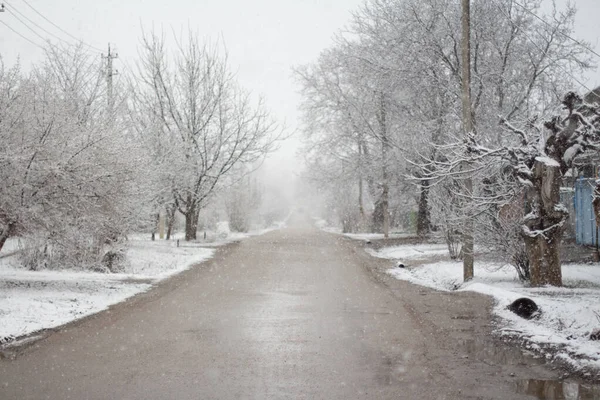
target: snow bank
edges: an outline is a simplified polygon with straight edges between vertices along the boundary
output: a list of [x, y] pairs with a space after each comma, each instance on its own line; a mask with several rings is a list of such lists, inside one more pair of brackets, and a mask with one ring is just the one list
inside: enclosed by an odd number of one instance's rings
[[54, 274], [46, 273], [44, 277], [33, 278], [27, 275], [19, 276], [17, 272], [11, 271], [12, 279], [5, 276], [4, 270], [0, 270], [0, 342], [10, 342], [13, 338], [44, 329], [53, 328], [108, 308], [112, 304], [120, 302], [136, 294], [149, 289], [151, 285], [147, 283], [126, 283], [121, 279], [110, 279], [109, 275], [101, 274], [93, 277], [74, 274], [63, 275], [58, 272]]
[[5, 341], [43, 329], [53, 328], [83, 317], [106, 309], [110, 306], [149, 289], [153, 284], [171, 276], [212, 257], [214, 250], [200, 247], [176, 247], [176, 242], [158, 241], [136, 239], [130, 241], [130, 246], [127, 251], [128, 261], [123, 272], [118, 274], [108, 274], [89, 272], [57, 271], [28, 271], [18, 267], [18, 257], [9, 257], [0, 260], [0, 341]]
[[[168, 241], [161, 240], [151, 241], [148, 235], [130, 235], [127, 253], [127, 262], [122, 273], [108, 274], [91, 272], [55, 271], [28, 271], [20, 268], [18, 257], [8, 256], [0, 259], [0, 346], [12, 342], [14, 338], [32, 333], [39, 330], [53, 328], [83, 317], [96, 313], [139, 293], [149, 290], [152, 285], [211, 258], [216, 251], [212, 248], [206, 248], [207, 244], [196, 242], [181, 242], [178, 248], [176, 240]], [[211, 242], [210, 247], [219, 246], [248, 237], [265, 233], [273, 229], [267, 229], [246, 234], [230, 233], [226, 239]], [[11, 241], [10, 250], [18, 250], [18, 241]]]
[[[474, 280], [463, 284], [463, 263], [446, 261], [423, 265], [412, 268], [394, 268], [387, 271], [394, 277], [434, 289], [448, 291], [473, 291], [492, 296], [495, 300], [494, 312], [501, 317], [502, 323], [498, 330], [503, 335], [524, 337], [532, 348], [539, 350], [544, 347], [553, 348], [553, 356], [570, 364], [577, 369], [600, 371], [600, 341], [589, 341], [589, 335], [594, 328], [600, 327], [600, 266], [584, 264], [563, 264], [563, 281], [566, 287], [560, 288], [551, 287], [537, 288], [526, 287], [522, 284], [512, 266], [489, 263], [476, 263]], [[508, 311], [506, 307], [519, 297], [528, 297], [534, 300], [542, 310], [541, 318], [532, 320], [525, 320]], [[397, 259], [408, 259], [414, 256], [407, 245], [406, 252], [402, 255], [399, 248], [383, 249], [376, 253], [379, 257]], [[437, 254], [436, 247], [431, 247], [429, 252], [425, 246], [425, 253], [431, 255]]]

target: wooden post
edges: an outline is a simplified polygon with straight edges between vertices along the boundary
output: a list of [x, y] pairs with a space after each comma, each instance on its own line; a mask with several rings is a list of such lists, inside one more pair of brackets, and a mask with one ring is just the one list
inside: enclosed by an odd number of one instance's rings
[[[461, 43], [462, 51], [462, 112], [463, 126], [465, 137], [473, 134], [473, 127], [471, 93], [470, 85], [471, 79], [470, 24], [470, 0], [462, 0], [462, 39]], [[465, 179], [465, 192], [467, 204], [467, 214], [464, 222], [463, 241], [462, 249], [463, 253], [463, 264], [464, 280], [467, 281], [473, 278], [474, 274], [474, 257], [473, 228], [473, 222], [469, 214], [470, 204], [473, 190], [471, 177], [470, 176]]]

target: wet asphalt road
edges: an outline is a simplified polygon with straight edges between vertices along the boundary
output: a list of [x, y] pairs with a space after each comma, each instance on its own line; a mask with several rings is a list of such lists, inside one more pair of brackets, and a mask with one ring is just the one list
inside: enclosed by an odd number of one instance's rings
[[[465, 311], [461, 305], [444, 309], [449, 299], [422, 292], [411, 285], [391, 287], [374, 278], [364, 266], [370, 260], [347, 239], [318, 231], [297, 221], [290, 228], [253, 238], [220, 250], [213, 260], [183, 273], [149, 292], [88, 319], [71, 325], [28, 348], [14, 360], [0, 360], [0, 399], [395, 399], [451, 399], [524, 398], [513, 391], [512, 371], [523, 372], [524, 366], [497, 367], [488, 362], [477, 362], [460, 352], [444, 326], [448, 314]], [[468, 324], [450, 328], [467, 338], [470, 334]], [[433, 306], [426, 311], [419, 311], [429, 301]], [[483, 306], [483, 321], [487, 312]]]

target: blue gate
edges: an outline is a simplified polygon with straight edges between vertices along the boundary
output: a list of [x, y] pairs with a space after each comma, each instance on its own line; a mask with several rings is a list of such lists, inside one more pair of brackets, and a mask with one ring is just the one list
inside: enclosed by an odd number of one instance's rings
[[580, 245], [586, 245], [595, 246], [597, 234], [598, 233], [592, 204], [593, 196], [593, 190], [596, 180], [581, 178], [576, 181], [575, 186], [574, 206], [576, 215], [576, 243]]

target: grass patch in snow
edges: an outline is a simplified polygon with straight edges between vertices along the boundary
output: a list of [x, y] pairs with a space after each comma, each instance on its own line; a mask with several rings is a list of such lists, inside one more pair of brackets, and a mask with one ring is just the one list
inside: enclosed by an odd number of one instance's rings
[[[315, 225], [320, 229], [324, 231], [329, 233], [333, 233], [343, 235], [352, 239], [365, 241], [372, 240], [379, 240], [386, 239], [383, 233], [343, 233], [341, 228], [326, 226], [326, 221], [322, 220], [316, 220]], [[413, 233], [401, 232], [390, 232], [387, 239], [396, 239], [417, 238], [417, 235]]]
[[409, 244], [390, 247], [385, 247], [378, 250], [367, 249], [367, 252], [372, 255], [379, 258], [403, 260], [401, 261], [410, 260], [421, 260], [437, 256], [448, 254], [448, 248], [446, 244]]

